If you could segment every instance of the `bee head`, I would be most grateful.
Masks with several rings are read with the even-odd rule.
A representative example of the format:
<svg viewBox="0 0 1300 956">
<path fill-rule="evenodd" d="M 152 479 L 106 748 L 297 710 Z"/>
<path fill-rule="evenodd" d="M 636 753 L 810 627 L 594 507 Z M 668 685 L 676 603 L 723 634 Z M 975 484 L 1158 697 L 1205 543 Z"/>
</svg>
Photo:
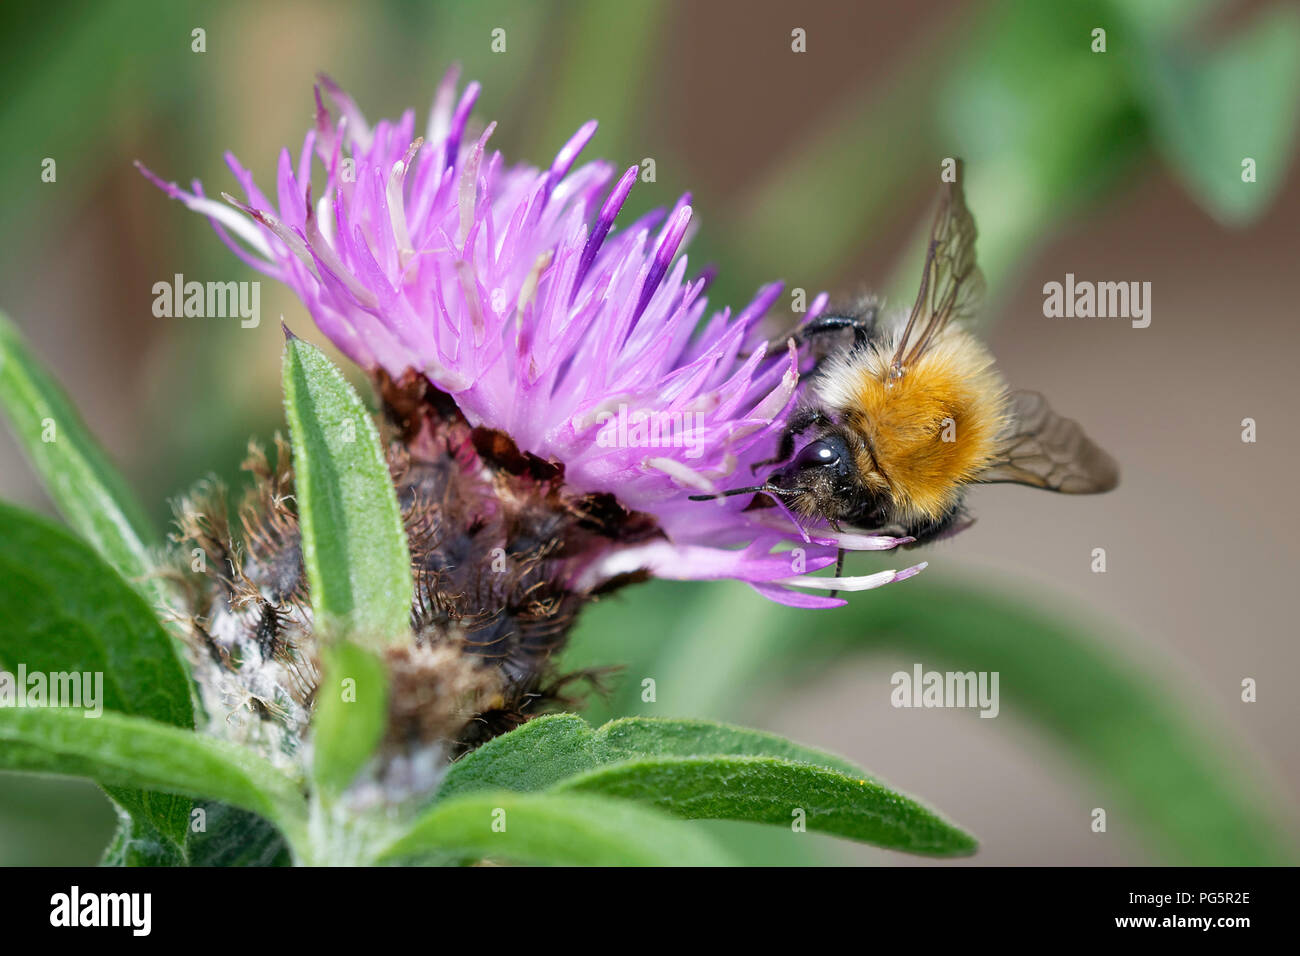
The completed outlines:
<svg viewBox="0 0 1300 956">
<path fill-rule="evenodd" d="M 887 494 L 872 488 L 862 480 L 852 438 L 833 428 L 824 432 L 803 446 L 794 458 L 770 477 L 769 482 L 774 488 L 782 490 L 795 509 L 807 515 L 817 515 L 835 522 L 853 516 L 860 518 L 874 516 L 883 519 L 892 508 Z"/>
</svg>

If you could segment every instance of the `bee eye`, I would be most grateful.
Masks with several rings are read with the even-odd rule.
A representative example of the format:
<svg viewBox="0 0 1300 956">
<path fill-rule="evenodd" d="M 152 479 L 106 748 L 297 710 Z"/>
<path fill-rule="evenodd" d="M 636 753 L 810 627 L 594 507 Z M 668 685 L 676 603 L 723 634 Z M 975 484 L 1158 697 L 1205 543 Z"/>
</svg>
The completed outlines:
<svg viewBox="0 0 1300 956">
<path fill-rule="evenodd" d="M 814 440 L 802 448 L 795 461 L 796 470 L 839 467 L 847 457 L 847 449 L 841 439 L 834 437 Z"/>
</svg>

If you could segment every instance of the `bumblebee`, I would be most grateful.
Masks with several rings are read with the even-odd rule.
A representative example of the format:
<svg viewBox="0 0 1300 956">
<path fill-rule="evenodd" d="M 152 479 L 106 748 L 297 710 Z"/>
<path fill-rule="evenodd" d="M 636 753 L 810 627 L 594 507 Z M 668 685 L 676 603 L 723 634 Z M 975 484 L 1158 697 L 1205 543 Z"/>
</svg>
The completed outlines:
<svg viewBox="0 0 1300 956">
<path fill-rule="evenodd" d="M 917 298 L 905 321 L 885 322 L 876 303 L 816 317 L 794 335 L 796 342 L 812 344 L 818 356 L 804 404 L 793 413 L 773 459 L 754 467 L 775 466 L 764 484 L 722 492 L 722 496 L 758 492 L 778 499 L 796 514 L 831 525 L 912 538 L 916 545 L 952 534 L 970 524 L 963 500 L 971 484 L 1008 482 L 1072 494 L 1102 493 L 1118 485 L 1116 461 L 1091 441 L 1075 421 L 1058 416 L 1039 393 L 1009 390 L 986 347 L 961 325 L 978 311 L 984 286 L 973 251 L 977 231 L 963 195 L 960 165 L 955 182 L 946 183 L 933 222 Z"/>
</svg>

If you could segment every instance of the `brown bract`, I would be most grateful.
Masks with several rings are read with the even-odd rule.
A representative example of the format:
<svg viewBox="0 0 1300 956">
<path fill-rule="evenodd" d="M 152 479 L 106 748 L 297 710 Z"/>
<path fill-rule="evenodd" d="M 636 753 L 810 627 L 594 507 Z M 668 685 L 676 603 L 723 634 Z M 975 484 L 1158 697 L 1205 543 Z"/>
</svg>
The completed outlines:
<svg viewBox="0 0 1300 956">
<path fill-rule="evenodd" d="M 410 369 L 398 381 L 378 371 L 374 381 L 383 406 L 381 429 L 408 539 L 415 595 L 410 643 L 391 646 L 385 654 L 390 680 L 390 719 L 385 751 L 396 755 L 434 743 L 453 756 L 573 698 L 565 689 L 599 674 L 557 674 L 554 663 L 582 608 L 592 599 L 645 575 L 624 575 L 590 590 L 576 587 L 582 571 L 609 550 L 661 535 L 653 517 L 624 509 L 612 494 L 571 489 L 565 483 L 563 465 L 520 450 L 506 433 L 469 425 L 451 398 Z M 255 443 L 244 466 L 255 479 L 240 505 L 237 535 L 228 524 L 225 490 L 211 481 L 177 504 L 181 567 L 203 572 L 190 578 L 191 607 L 188 620 L 197 674 L 214 724 L 247 721 L 275 726 L 254 736 L 271 749 L 291 755 L 307 733 L 319 672 L 319 657 L 292 493 L 291 455 L 278 437 L 275 465 Z"/>
</svg>

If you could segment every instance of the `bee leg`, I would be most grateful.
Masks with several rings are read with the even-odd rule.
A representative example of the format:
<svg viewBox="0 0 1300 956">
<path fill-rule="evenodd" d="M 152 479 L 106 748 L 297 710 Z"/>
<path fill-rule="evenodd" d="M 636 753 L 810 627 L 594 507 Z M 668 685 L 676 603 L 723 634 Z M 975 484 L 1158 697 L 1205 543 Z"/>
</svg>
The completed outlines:
<svg viewBox="0 0 1300 956">
<path fill-rule="evenodd" d="M 815 425 L 831 424 L 830 419 L 819 409 L 812 407 L 804 407 L 796 410 L 789 420 L 780 440 L 776 456 L 770 459 L 754 463 L 751 467 L 751 473 L 756 474 L 759 468 L 786 462 L 792 457 L 796 437 Z"/>
<path fill-rule="evenodd" d="M 846 552 L 844 548 L 839 548 L 837 554 L 835 572 L 835 577 L 841 577 L 842 575 Z M 838 590 L 833 590 L 828 593 L 832 600 L 838 596 Z"/>
<path fill-rule="evenodd" d="M 954 536 L 972 525 L 975 519 L 968 514 L 963 504 L 958 503 L 937 520 L 930 520 L 903 530 L 906 535 L 914 538 L 914 541 L 901 547 L 909 550 Z"/>
<path fill-rule="evenodd" d="M 797 326 L 787 334 L 776 337 L 767 343 L 769 353 L 777 351 L 777 345 L 793 340 L 798 348 L 821 336 L 849 329 L 854 333 L 853 349 L 859 349 L 871 343 L 877 336 L 876 330 L 879 308 L 875 301 L 868 301 L 860 309 L 845 313 L 829 313 L 823 314 L 801 326 Z M 752 353 L 742 350 L 739 357 L 746 358 Z"/>
<path fill-rule="evenodd" d="M 870 343 L 875 336 L 879 308 L 875 302 L 869 302 L 859 311 L 847 314 L 822 314 L 795 331 L 793 336 L 800 345 L 818 336 L 851 329 L 854 335 L 854 349 L 860 348 Z"/>
<path fill-rule="evenodd" d="M 842 547 L 837 549 L 837 553 L 834 577 L 838 578 L 842 576 L 845 557 L 847 552 Z M 828 518 L 828 522 L 836 532 L 841 532 L 842 528 L 840 522 L 832 518 Z M 838 590 L 833 590 L 828 593 L 832 600 L 838 596 Z"/>
</svg>

